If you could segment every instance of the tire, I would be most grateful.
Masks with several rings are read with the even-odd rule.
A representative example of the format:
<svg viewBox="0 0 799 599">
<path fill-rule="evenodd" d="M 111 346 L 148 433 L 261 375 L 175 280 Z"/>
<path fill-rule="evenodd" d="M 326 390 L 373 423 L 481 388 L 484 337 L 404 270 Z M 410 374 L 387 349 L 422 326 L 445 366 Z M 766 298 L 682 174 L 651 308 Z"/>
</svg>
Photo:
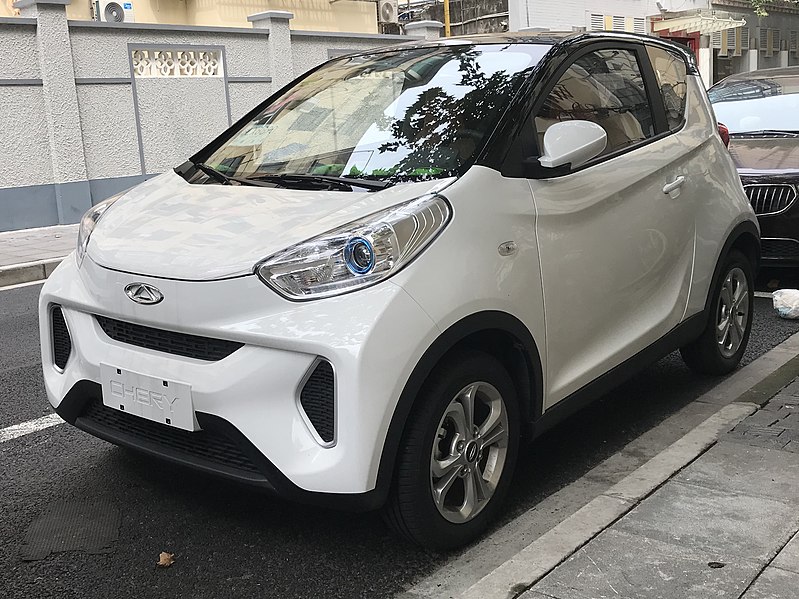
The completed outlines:
<svg viewBox="0 0 799 599">
<path fill-rule="evenodd" d="M 693 342 L 680 350 L 684 361 L 692 371 L 700 374 L 719 375 L 727 374 L 737 367 L 747 346 L 752 324 L 754 294 L 753 267 L 747 257 L 738 250 L 731 250 L 724 262 L 719 277 L 715 282 L 711 300 L 708 321 L 702 334 Z M 731 307 L 734 314 L 728 314 Z"/>
<path fill-rule="evenodd" d="M 436 367 L 417 398 L 401 441 L 391 493 L 383 512 L 384 519 L 391 528 L 412 542 L 431 550 L 447 550 L 462 546 L 477 538 L 490 524 L 499 511 L 509 488 L 519 449 L 519 414 L 516 391 L 510 376 L 500 362 L 491 356 L 477 351 L 463 351 L 451 356 Z M 473 432 L 467 431 L 469 397 L 473 404 L 472 414 Z M 441 490 L 434 499 L 434 484 Z"/>
</svg>

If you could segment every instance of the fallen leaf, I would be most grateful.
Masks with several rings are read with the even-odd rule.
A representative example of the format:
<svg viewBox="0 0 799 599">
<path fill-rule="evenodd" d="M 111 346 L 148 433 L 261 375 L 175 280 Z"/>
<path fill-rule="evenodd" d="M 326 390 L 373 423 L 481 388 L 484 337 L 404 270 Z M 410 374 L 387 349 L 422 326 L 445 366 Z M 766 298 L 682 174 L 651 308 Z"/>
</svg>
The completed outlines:
<svg viewBox="0 0 799 599">
<path fill-rule="evenodd" d="M 161 552 L 159 557 L 159 561 L 157 563 L 157 567 L 166 568 L 170 566 L 174 563 L 174 554 L 165 552 Z"/>
</svg>

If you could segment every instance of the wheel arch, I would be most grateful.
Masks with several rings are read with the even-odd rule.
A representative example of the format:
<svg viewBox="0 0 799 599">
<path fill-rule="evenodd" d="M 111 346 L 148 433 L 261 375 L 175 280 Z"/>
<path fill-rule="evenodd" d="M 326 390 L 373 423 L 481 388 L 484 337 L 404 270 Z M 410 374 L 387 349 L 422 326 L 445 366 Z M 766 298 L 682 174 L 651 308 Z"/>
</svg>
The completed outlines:
<svg viewBox="0 0 799 599">
<path fill-rule="evenodd" d="M 517 318 L 509 313 L 498 311 L 482 311 L 468 316 L 455 323 L 438 336 L 421 357 L 406 382 L 395 409 L 385 438 L 377 475 L 376 490 L 382 501 L 388 494 L 393 476 L 400 442 L 417 396 L 430 375 L 446 356 L 461 349 L 476 349 L 493 355 L 506 367 L 514 383 L 519 399 L 519 407 L 522 418 L 521 429 L 524 436 L 532 433 L 532 422 L 541 415 L 543 404 L 543 373 L 538 348 L 528 328 Z"/>
<path fill-rule="evenodd" d="M 725 242 L 716 264 L 711 281 L 705 303 L 704 312 L 706 316 L 710 314 L 713 291 L 723 265 L 731 250 L 736 250 L 740 251 L 749 258 L 753 266 L 753 276 L 756 278 L 760 263 L 761 250 L 759 230 L 754 222 L 747 220 L 735 226 Z"/>
</svg>

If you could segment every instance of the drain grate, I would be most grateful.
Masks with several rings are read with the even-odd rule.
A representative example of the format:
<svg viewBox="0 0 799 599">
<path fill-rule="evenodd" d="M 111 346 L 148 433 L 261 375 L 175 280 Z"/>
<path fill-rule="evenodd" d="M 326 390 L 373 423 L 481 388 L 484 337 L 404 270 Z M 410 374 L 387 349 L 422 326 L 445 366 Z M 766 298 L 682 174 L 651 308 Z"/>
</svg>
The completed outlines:
<svg viewBox="0 0 799 599">
<path fill-rule="evenodd" d="M 21 559 L 29 561 L 44 559 L 52 553 L 71 551 L 83 551 L 94 554 L 112 552 L 111 544 L 118 539 L 121 515 L 110 499 L 91 502 L 62 502 L 50 506 L 46 513 L 31 524 L 27 531 L 24 543 L 21 549 Z"/>
</svg>

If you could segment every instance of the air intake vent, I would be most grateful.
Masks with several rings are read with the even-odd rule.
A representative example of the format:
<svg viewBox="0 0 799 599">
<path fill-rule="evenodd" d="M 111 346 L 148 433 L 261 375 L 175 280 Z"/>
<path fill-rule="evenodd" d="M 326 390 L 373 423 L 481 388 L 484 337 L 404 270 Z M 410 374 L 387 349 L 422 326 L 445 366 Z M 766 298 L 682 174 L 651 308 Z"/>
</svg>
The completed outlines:
<svg viewBox="0 0 799 599">
<path fill-rule="evenodd" d="M 70 335 L 60 306 L 56 306 L 52 308 L 51 315 L 53 358 L 55 365 L 62 371 L 65 367 L 71 352 L 72 347 Z"/>
<path fill-rule="evenodd" d="M 774 258 L 799 258 L 799 242 L 792 239 L 775 239 L 765 238 L 761 240 L 761 251 L 762 257 L 767 259 Z"/>
<path fill-rule="evenodd" d="M 188 462 L 205 467 L 211 470 L 221 470 L 229 474 L 236 474 L 243 478 L 254 479 L 262 476 L 256 465 L 239 448 L 235 442 L 217 432 L 209 431 L 188 432 L 148 420 L 106 407 L 99 399 L 93 399 L 88 404 L 76 423 L 91 426 L 90 431 L 116 443 L 140 448 L 145 447 L 161 455 L 177 461 Z"/>
<path fill-rule="evenodd" d="M 317 432 L 321 440 L 326 443 L 332 443 L 334 439 L 335 423 L 335 384 L 333 368 L 329 362 L 320 359 L 302 388 L 300 396 L 300 403 L 310 422 Z"/>
<path fill-rule="evenodd" d="M 181 333 L 144 326 L 108 318 L 97 315 L 96 319 L 107 336 L 119 342 L 176 355 L 208 361 L 218 361 L 228 356 L 244 345 L 241 343 Z"/>
</svg>

